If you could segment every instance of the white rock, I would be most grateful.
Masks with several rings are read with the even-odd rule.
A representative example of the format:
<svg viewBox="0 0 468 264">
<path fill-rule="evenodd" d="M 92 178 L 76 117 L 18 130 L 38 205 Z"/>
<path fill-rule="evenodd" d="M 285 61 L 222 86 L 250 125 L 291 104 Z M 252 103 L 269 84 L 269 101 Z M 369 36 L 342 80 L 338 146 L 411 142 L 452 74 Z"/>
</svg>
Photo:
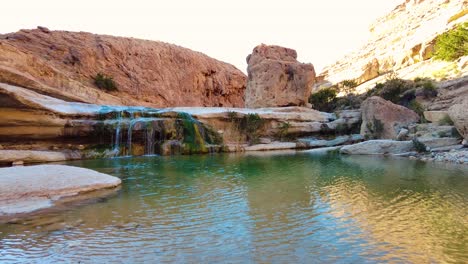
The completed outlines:
<svg viewBox="0 0 468 264">
<path fill-rule="evenodd" d="M 36 210 L 53 206 L 55 201 L 71 196 L 96 190 L 116 187 L 121 184 L 121 180 L 118 178 L 87 169 L 62 165 L 39 165 L 36 166 L 0 168 L 0 216 L 5 215 L 23 213 L 28 213 Z"/>
<path fill-rule="evenodd" d="M 405 141 L 383 140 L 370 140 L 356 144 L 344 146 L 340 149 L 340 153 L 347 154 L 373 155 L 395 154 L 399 154 L 409 152 L 413 149 L 413 143 L 410 141 Z"/>
</svg>

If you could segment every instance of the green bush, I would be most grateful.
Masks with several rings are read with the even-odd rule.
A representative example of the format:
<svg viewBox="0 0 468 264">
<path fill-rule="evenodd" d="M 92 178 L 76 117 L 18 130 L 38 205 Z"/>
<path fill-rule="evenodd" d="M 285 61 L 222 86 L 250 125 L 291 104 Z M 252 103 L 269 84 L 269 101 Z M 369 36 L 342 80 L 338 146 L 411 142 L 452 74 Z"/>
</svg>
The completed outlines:
<svg viewBox="0 0 468 264">
<path fill-rule="evenodd" d="M 256 144 L 258 141 L 259 137 L 258 132 L 264 124 L 265 120 L 261 118 L 258 114 L 254 114 L 250 113 L 246 115 L 241 119 L 240 120 L 239 129 L 245 133 L 248 140 L 250 144 Z"/>
<path fill-rule="evenodd" d="M 407 94 L 404 93 L 415 88 L 414 82 L 397 78 L 393 79 L 388 79 L 385 83 L 381 84 L 380 83 L 376 84 L 374 88 L 367 93 L 368 96 L 379 96 L 386 100 L 390 101 L 397 104 L 403 104 L 402 99 L 406 99 L 403 101 L 408 101 Z"/>
<path fill-rule="evenodd" d="M 436 39 L 436 43 L 434 47 L 434 58 L 437 59 L 447 61 L 454 61 L 463 56 L 468 55 L 468 22 L 466 22 L 455 27 L 455 28 L 440 35 Z"/>
<path fill-rule="evenodd" d="M 238 118 L 237 112 L 233 111 L 229 111 L 227 114 L 229 121 L 232 122 L 236 121 Z"/>
<path fill-rule="evenodd" d="M 418 152 L 422 153 L 427 152 L 427 148 L 425 144 L 420 141 L 416 138 L 412 139 L 413 145 L 417 152 Z"/>
<path fill-rule="evenodd" d="M 415 85 L 417 88 L 421 88 L 422 92 L 421 96 L 422 95 L 427 98 L 429 98 L 437 96 L 437 88 L 433 80 L 429 78 L 422 78 L 418 77 L 414 79 Z"/>
<path fill-rule="evenodd" d="M 424 107 L 418 102 L 416 100 L 412 100 L 410 103 L 408 108 L 412 110 L 418 114 L 422 119 L 423 117 L 424 111 L 425 111 Z"/>
<path fill-rule="evenodd" d="M 312 104 L 314 109 L 321 111 L 329 112 L 333 111 L 335 107 L 335 103 L 338 92 L 338 90 L 334 87 L 330 87 L 328 88 L 324 88 L 309 96 L 309 103 L 311 103 Z"/>
<path fill-rule="evenodd" d="M 363 100 L 362 96 L 355 95 L 353 94 L 348 94 L 348 95 L 341 97 L 336 98 L 334 105 L 335 105 L 335 109 L 333 110 L 340 110 L 355 109 L 359 109 L 361 104 Z"/>
<path fill-rule="evenodd" d="M 354 80 L 345 80 L 341 82 L 337 85 L 339 87 L 339 91 L 345 93 L 346 95 L 351 94 L 355 91 L 355 87 L 359 86 L 358 85 L 358 83 Z"/>
<path fill-rule="evenodd" d="M 99 88 L 102 90 L 109 91 L 114 91 L 118 90 L 115 82 L 112 77 L 106 75 L 102 73 L 98 73 L 93 79 L 94 79 L 94 84 Z"/>
<path fill-rule="evenodd" d="M 341 82 L 343 83 L 342 84 L 345 86 L 352 88 L 354 88 L 358 86 L 357 82 L 354 80 L 345 80 Z"/>
</svg>

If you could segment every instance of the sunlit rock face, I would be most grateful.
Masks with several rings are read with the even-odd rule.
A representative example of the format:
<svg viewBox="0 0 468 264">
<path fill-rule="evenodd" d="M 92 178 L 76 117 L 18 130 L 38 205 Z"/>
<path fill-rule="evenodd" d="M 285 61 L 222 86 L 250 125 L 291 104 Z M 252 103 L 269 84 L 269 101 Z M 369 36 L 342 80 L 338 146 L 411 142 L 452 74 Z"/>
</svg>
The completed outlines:
<svg viewBox="0 0 468 264">
<path fill-rule="evenodd" d="M 295 50 L 278 46 L 270 46 L 262 44 L 254 48 L 253 52 L 247 57 L 248 69 L 248 79 L 245 97 L 245 105 L 252 108 L 265 107 L 305 106 L 312 89 L 315 78 L 315 72 L 312 64 L 304 64 L 297 61 L 297 54 Z"/>
<path fill-rule="evenodd" d="M 188 106 L 210 106 L 243 107 L 246 76 L 232 65 L 211 58 L 201 53 L 171 44 L 160 42 L 93 34 L 81 32 L 53 31 L 40 27 L 34 30 L 25 30 L 0 36 L 0 82 L 7 83 L 35 90 L 52 96 L 70 101 L 98 104 L 127 105 L 141 105 L 153 107 Z M 118 91 L 106 92 L 97 88 L 93 79 L 99 73 L 111 76 L 117 85 Z"/>
<path fill-rule="evenodd" d="M 453 121 L 455 126 L 459 132 L 464 138 L 467 142 L 468 140 L 468 112 L 467 114 L 468 106 L 468 98 L 465 98 L 465 100 L 458 104 L 456 104 L 449 108 L 449 115 L 450 117 Z"/>
<path fill-rule="evenodd" d="M 430 60 L 436 37 L 440 34 L 447 31 L 462 22 L 467 20 L 466 7 L 468 3 L 464 0 L 449 0 L 445 1 L 437 0 L 412 1 L 408 0 L 398 6 L 391 12 L 375 21 L 370 27 L 371 36 L 368 42 L 358 50 L 344 57 L 331 66 L 325 67 L 319 78 L 333 84 L 348 79 L 356 79 L 360 84 L 376 77 L 376 73 L 381 74 L 391 71 L 395 71 Z M 400 77 L 414 77 L 426 74 L 429 78 L 432 71 L 436 71 L 426 65 L 422 65 L 424 69 L 416 73 L 406 72 L 399 73 Z M 443 67 L 436 64 L 436 68 Z M 452 73 L 456 75 L 456 70 Z"/>
<path fill-rule="evenodd" d="M 406 128 L 411 124 L 419 121 L 419 116 L 413 111 L 405 107 L 393 103 L 376 96 L 374 96 L 365 100 L 361 105 L 362 117 L 363 122 L 361 126 L 361 135 L 371 138 L 396 139 L 401 128 Z"/>
</svg>

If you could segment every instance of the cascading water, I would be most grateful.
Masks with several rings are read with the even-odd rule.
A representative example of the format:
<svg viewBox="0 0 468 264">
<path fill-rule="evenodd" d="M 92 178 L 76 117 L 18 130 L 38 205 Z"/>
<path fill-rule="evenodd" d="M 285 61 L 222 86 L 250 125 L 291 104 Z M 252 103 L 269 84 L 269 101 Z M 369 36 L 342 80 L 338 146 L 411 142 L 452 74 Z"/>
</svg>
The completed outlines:
<svg viewBox="0 0 468 264">
<path fill-rule="evenodd" d="M 96 127 L 99 132 L 96 137 L 101 138 L 99 142 L 104 138 L 108 137 L 111 143 L 111 149 L 114 156 L 151 155 L 167 153 L 167 148 L 164 144 L 167 142 L 176 146 L 174 153 L 190 154 L 193 153 L 205 153 L 213 151 L 213 142 L 212 131 L 204 127 L 204 125 L 187 113 L 177 113 L 176 117 L 173 112 L 165 112 L 153 109 L 130 107 L 109 107 L 104 109 L 100 115 L 100 120 L 105 120 Z"/>
<path fill-rule="evenodd" d="M 113 149 L 117 156 L 120 152 L 121 131 L 122 119 L 122 112 L 118 110 L 116 118 L 117 122 L 117 123 L 115 131 L 115 140 Z"/>
<path fill-rule="evenodd" d="M 155 153 L 155 133 L 156 131 L 152 125 L 148 125 L 150 126 L 146 126 L 145 148 L 145 155 L 154 155 Z M 150 124 L 152 124 L 151 122 Z"/>
<path fill-rule="evenodd" d="M 130 115 L 128 123 L 127 138 L 127 155 L 131 156 L 132 154 L 132 134 L 133 130 L 134 120 L 135 115 L 134 112 L 130 112 Z"/>
</svg>

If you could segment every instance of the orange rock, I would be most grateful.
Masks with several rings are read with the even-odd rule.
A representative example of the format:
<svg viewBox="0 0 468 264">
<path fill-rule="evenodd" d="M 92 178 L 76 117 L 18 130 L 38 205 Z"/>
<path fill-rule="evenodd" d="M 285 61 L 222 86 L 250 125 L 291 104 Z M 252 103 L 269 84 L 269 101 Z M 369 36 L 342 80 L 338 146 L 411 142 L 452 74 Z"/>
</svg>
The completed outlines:
<svg viewBox="0 0 468 264">
<path fill-rule="evenodd" d="M 392 139 L 396 139 L 400 129 L 407 127 L 411 124 L 419 122 L 419 117 L 417 113 L 405 107 L 393 103 L 377 96 L 372 96 L 364 101 L 361 106 L 362 116 L 361 135 L 366 136 L 370 136 L 371 138 Z"/>
<path fill-rule="evenodd" d="M 315 72 L 312 64 L 304 64 L 297 61 L 297 54 L 295 50 L 290 49 L 278 46 L 268 46 L 263 44 L 256 47 L 251 54 L 247 57 L 248 69 L 248 79 L 245 98 L 246 107 L 256 108 L 261 107 L 303 106 L 305 106 L 311 93 L 315 78 Z"/>
<path fill-rule="evenodd" d="M 181 106 L 216 106 L 239 107 L 244 106 L 245 75 L 233 66 L 211 58 L 201 53 L 167 43 L 129 38 L 107 36 L 81 32 L 51 31 L 43 27 L 33 30 L 25 30 L 0 36 L 0 81 L 32 89 L 54 97 L 74 101 L 98 104 L 142 105 L 156 107 Z M 93 82 L 93 78 L 98 72 L 113 77 L 119 91 L 109 93 L 98 89 Z"/>
</svg>

